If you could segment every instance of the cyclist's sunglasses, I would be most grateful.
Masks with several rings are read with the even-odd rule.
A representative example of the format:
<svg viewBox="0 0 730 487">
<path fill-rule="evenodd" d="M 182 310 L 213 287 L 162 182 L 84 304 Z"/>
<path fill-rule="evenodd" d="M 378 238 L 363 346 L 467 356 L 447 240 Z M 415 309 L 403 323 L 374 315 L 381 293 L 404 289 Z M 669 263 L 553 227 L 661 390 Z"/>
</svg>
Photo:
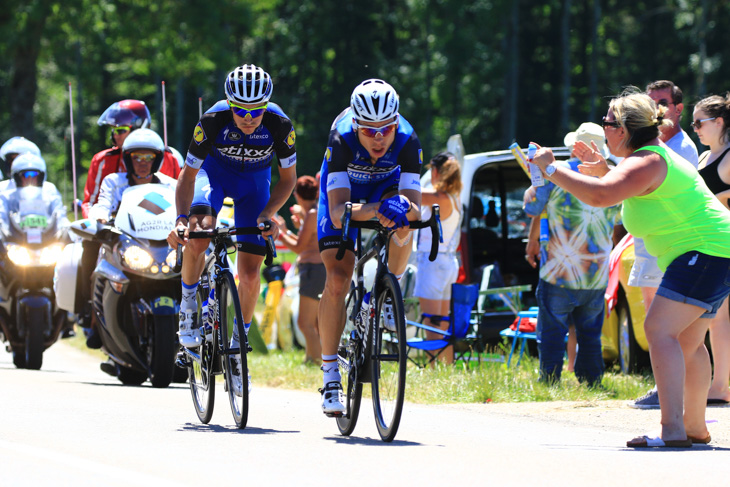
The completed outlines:
<svg viewBox="0 0 730 487">
<path fill-rule="evenodd" d="M 154 161 L 156 157 L 156 154 L 152 153 L 131 152 L 130 155 L 131 158 L 140 162 L 146 163 L 150 163 Z"/>
<path fill-rule="evenodd" d="M 25 170 L 20 173 L 21 178 L 30 178 L 38 176 L 41 172 L 37 170 Z"/>
<path fill-rule="evenodd" d="M 379 134 L 386 137 L 392 133 L 397 127 L 398 121 L 398 117 L 394 121 L 383 126 L 378 128 L 374 127 L 366 126 L 358 124 L 354 118 L 353 121 L 353 126 L 363 135 L 369 138 L 375 138 L 377 134 Z"/>
<path fill-rule="evenodd" d="M 229 105 L 235 114 L 239 116 L 244 118 L 248 117 L 255 118 L 259 117 L 266 111 L 268 103 L 261 106 L 257 107 L 251 109 L 240 106 L 229 101 Z"/>
<path fill-rule="evenodd" d="M 118 126 L 116 127 L 112 127 L 112 132 L 114 135 L 118 135 L 126 133 L 130 131 L 131 130 L 131 126 Z"/>
</svg>

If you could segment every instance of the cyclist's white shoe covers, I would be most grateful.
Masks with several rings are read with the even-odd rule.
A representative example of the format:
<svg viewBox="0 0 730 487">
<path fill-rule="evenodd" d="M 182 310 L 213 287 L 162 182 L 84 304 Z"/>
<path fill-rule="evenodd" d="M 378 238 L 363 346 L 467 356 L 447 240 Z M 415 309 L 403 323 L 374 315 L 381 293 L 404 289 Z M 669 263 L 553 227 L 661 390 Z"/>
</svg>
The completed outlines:
<svg viewBox="0 0 730 487">
<path fill-rule="evenodd" d="M 236 396 L 241 397 L 243 388 L 242 377 L 241 362 L 238 355 L 231 355 L 231 361 L 235 366 L 235 370 L 232 374 L 232 383 L 233 391 Z M 248 376 L 248 392 L 250 395 L 252 389 L 251 382 L 251 376 L 249 371 Z M 236 348 L 240 346 L 237 340 L 231 339 L 231 348 Z"/>
<path fill-rule="evenodd" d="M 320 390 L 322 397 L 322 409 L 325 414 L 342 413 L 346 413 L 346 408 L 343 397 L 342 386 L 340 382 L 333 381 L 327 383 L 324 388 Z"/>
<path fill-rule="evenodd" d="M 186 310 L 180 309 L 179 328 L 179 341 L 181 345 L 186 348 L 198 348 L 202 343 L 202 338 L 199 330 L 194 326 L 197 321 L 197 312 L 190 310 Z"/>
<path fill-rule="evenodd" d="M 389 298 L 383 305 L 383 316 L 384 326 L 388 331 L 395 332 L 396 328 L 393 306 Z"/>
</svg>

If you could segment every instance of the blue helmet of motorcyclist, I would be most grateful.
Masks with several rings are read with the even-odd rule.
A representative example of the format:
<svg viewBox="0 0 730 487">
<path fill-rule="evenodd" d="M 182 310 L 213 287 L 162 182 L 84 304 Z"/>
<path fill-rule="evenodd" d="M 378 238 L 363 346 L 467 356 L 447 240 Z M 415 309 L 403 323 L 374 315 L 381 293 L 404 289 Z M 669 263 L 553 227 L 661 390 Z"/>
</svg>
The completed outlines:
<svg viewBox="0 0 730 487">
<path fill-rule="evenodd" d="M 122 157 L 127 169 L 127 175 L 131 185 L 148 182 L 159 169 L 163 161 L 165 147 L 164 143 L 158 134 L 150 129 L 142 128 L 133 132 L 126 138 L 122 148 Z"/>
<path fill-rule="evenodd" d="M 16 136 L 7 140 L 0 148 L 0 157 L 5 163 L 6 169 L 11 167 L 13 161 L 19 154 L 30 153 L 39 157 L 41 156 L 41 152 L 37 145 L 31 141 L 21 136 Z"/>
<path fill-rule="evenodd" d="M 11 176 L 14 180 L 18 188 L 29 186 L 33 186 L 42 187 L 46 172 L 46 164 L 42 157 L 31 153 L 25 153 L 17 156 L 13 161 L 11 168 Z"/>
<path fill-rule="evenodd" d="M 110 136 L 112 145 L 118 147 L 122 147 L 126 138 L 132 131 L 142 128 L 149 128 L 151 124 L 151 118 L 150 113 L 145 103 L 139 100 L 128 99 L 114 103 L 104 111 L 97 122 L 99 126 L 109 126 L 111 130 Z"/>
</svg>

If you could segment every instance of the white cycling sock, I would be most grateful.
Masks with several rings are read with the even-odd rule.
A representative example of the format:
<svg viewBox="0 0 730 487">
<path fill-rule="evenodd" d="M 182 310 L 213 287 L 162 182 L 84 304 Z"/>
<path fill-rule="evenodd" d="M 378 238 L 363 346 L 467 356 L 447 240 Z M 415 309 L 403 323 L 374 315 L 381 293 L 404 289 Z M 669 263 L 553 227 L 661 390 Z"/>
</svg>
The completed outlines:
<svg viewBox="0 0 730 487">
<path fill-rule="evenodd" d="M 232 335 L 231 340 L 231 346 L 237 346 L 240 342 L 240 337 L 238 331 L 238 327 L 234 326 Z M 251 327 L 251 323 L 245 324 L 244 322 L 244 330 L 247 337 L 250 327 Z"/>
<path fill-rule="evenodd" d="M 181 309 L 190 310 L 196 309 L 196 302 L 195 298 L 198 285 L 197 280 L 193 285 L 189 285 L 182 281 L 182 292 Z"/>
<path fill-rule="evenodd" d="M 337 354 L 331 355 L 326 355 L 322 354 L 322 364 L 321 368 L 323 372 L 323 384 L 326 386 L 327 383 L 335 381 L 336 382 L 341 382 L 341 377 L 337 360 Z"/>
</svg>

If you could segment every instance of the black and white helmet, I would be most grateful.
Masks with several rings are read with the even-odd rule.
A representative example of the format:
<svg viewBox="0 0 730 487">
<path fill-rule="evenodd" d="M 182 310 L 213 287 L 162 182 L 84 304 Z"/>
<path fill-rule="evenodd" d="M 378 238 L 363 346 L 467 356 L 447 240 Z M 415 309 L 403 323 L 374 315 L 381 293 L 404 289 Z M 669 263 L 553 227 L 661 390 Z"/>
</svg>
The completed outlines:
<svg viewBox="0 0 730 487">
<path fill-rule="evenodd" d="M 236 68 L 229 73 L 224 84 L 224 88 L 227 99 L 232 102 L 240 104 L 264 104 L 270 100 L 273 90 L 273 82 L 269 74 L 261 68 L 251 64 L 246 64 Z"/>
<path fill-rule="evenodd" d="M 361 121 L 372 122 L 381 122 L 389 120 L 398 115 L 399 107 L 399 98 L 394 88 L 383 80 L 377 79 L 370 79 L 364 81 L 355 88 L 352 94 L 350 103 L 354 118 Z"/>
</svg>

